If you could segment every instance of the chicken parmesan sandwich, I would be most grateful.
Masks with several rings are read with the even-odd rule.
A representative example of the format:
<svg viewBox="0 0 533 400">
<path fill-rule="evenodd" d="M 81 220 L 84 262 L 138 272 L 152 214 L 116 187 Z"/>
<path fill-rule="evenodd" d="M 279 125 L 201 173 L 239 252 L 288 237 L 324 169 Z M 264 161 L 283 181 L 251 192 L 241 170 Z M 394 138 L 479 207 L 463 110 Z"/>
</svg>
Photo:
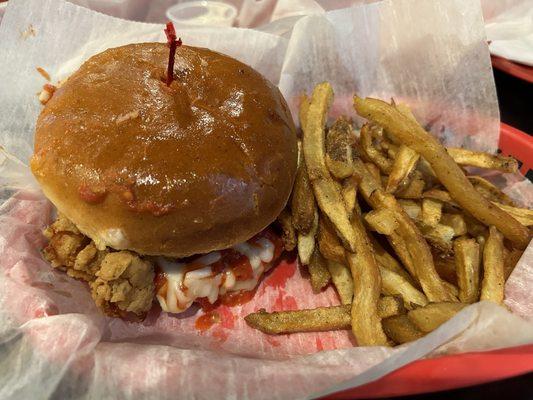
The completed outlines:
<svg viewBox="0 0 533 400">
<path fill-rule="evenodd" d="M 109 49 L 90 58 L 55 91 L 38 118 L 31 169 L 46 195 L 58 210 L 58 219 L 45 230 L 49 242 L 43 253 L 52 266 L 64 270 L 70 275 L 88 282 L 95 302 L 108 316 L 145 315 L 156 297 L 165 312 L 183 312 L 195 302 L 212 304 L 224 297 L 251 292 L 281 251 L 281 241 L 269 227 L 283 209 L 289 197 L 297 169 L 297 139 L 290 111 L 279 90 L 254 69 L 228 56 L 203 48 L 179 46 L 175 52 L 164 43 L 142 43 Z"/>
</svg>

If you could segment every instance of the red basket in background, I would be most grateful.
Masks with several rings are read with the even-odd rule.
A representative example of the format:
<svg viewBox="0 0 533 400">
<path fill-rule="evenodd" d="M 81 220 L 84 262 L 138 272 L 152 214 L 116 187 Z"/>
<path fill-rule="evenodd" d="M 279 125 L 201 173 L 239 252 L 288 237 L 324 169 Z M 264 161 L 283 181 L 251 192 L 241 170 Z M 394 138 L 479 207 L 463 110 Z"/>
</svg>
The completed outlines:
<svg viewBox="0 0 533 400">
<path fill-rule="evenodd" d="M 395 371 L 374 382 L 328 396 L 331 399 L 350 399 L 375 398 L 426 393 L 465 387 L 508 378 L 528 373 L 533 371 L 533 345 L 514 347 L 487 352 L 458 354 L 429 359 L 418 360 Z M 515 157 L 520 163 L 520 172 L 533 182 L 533 137 L 502 122 L 499 146 L 502 154 Z"/>
</svg>

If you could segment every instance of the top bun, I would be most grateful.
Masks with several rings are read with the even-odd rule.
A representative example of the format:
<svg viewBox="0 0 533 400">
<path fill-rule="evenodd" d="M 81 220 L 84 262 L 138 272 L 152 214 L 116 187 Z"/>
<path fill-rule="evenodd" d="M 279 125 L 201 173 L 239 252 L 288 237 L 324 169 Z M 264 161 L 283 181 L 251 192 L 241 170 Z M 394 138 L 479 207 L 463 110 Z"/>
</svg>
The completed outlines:
<svg viewBox="0 0 533 400">
<path fill-rule="evenodd" d="M 182 257 L 226 248 L 250 238 L 274 221 L 285 205 L 290 194 L 297 166 L 297 140 L 291 114 L 279 90 L 254 69 L 230 57 L 202 48 L 183 46 L 176 51 L 174 74 L 175 79 L 168 88 L 165 79 L 169 50 L 163 43 L 143 43 L 109 49 L 89 59 L 56 91 L 39 116 L 35 136 L 35 152 L 30 166 L 46 195 L 60 211 L 100 247 L 132 250 L 141 254 Z"/>
</svg>

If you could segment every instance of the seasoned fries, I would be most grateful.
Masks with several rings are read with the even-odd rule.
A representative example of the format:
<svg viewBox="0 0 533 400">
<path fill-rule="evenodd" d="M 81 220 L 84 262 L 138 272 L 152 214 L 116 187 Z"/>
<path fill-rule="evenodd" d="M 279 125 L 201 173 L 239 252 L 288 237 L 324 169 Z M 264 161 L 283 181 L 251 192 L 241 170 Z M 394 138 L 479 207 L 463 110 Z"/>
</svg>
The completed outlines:
<svg viewBox="0 0 533 400">
<path fill-rule="evenodd" d="M 328 129 L 326 125 L 328 109 L 334 97 L 330 84 L 324 83 L 316 86 L 311 97 L 302 96 L 299 118 L 304 133 L 299 167 L 290 205 L 278 218 L 286 249 L 298 247 L 300 263 L 308 266 L 313 291 L 320 292 L 331 280 L 343 305 L 313 309 L 267 313 L 263 310 L 245 317 L 249 325 L 270 334 L 351 329 L 359 345 L 381 345 L 400 344 L 415 340 L 436 329 L 468 305 L 481 300 L 489 300 L 499 304 L 503 302 L 505 282 L 531 239 L 528 227 L 533 226 L 533 211 L 517 207 L 509 196 L 484 178 L 465 175 L 463 165 L 514 173 L 518 166 L 514 159 L 462 149 L 445 148 L 422 128 L 409 108 L 403 104 L 389 104 L 378 100 L 354 98 L 354 106 L 358 114 L 368 119 L 357 138 L 350 118 L 340 116 Z"/>
<path fill-rule="evenodd" d="M 483 254 L 483 261 L 484 273 L 482 282 L 480 299 L 494 302 L 500 305 L 503 301 L 504 295 L 504 285 L 505 281 L 504 272 L 504 263 L 503 254 L 504 256 L 503 236 L 494 226 L 490 226 L 489 231 L 489 236 L 485 244 Z"/>
<path fill-rule="evenodd" d="M 424 333 L 417 328 L 410 320 L 406 315 L 399 315 L 383 319 L 382 324 L 383 324 L 383 328 L 387 336 L 397 344 L 401 344 L 409 342 L 414 341 L 424 336 Z"/>
<path fill-rule="evenodd" d="M 331 174 L 338 179 L 343 179 L 351 176 L 353 171 L 352 160 L 352 145 L 355 139 L 355 137 L 352 126 L 349 121 L 343 118 L 339 118 L 331 127 L 328 132 L 326 138 L 326 164 Z"/>
<path fill-rule="evenodd" d="M 454 302 L 444 302 L 440 303 L 432 303 L 420 308 L 409 311 L 407 315 L 409 320 L 415 325 L 417 329 L 425 333 L 431 332 L 447 321 L 466 306 L 466 304 Z"/>
<path fill-rule="evenodd" d="M 480 258 L 479 245 L 475 239 L 463 238 L 459 238 L 454 241 L 454 247 L 457 278 L 459 290 L 459 300 L 463 303 L 473 303 L 479 300 L 480 266 Z"/>
<path fill-rule="evenodd" d="M 310 275 L 311 284 L 314 292 L 319 293 L 329 282 L 331 277 L 327 266 L 326 261 L 320 253 L 320 252 L 316 246 L 308 266 L 308 270 Z"/>
<path fill-rule="evenodd" d="M 458 165 L 467 166 L 472 166 L 482 168 L 497 170 L 508 173 L 514 173 L 518 171 L 518 162 L 513 158 L 479 152 L 461 148 L 446 148 L 448 153 Z"/>
<path fill-rule="evenodd" d="M 345 264 L 330 260 L 327 260 L 327 267 L 331 276 L 331 279 L 337 290 L 340 299 L 342 304 L 351 304 L 353 297 L 353 281 L 351 273 L 349 268 Z"/>
<path fill-rule="evenodd" d="M 382 126 L 396 138 L 413 149 L 429 162 L 438 178 L 447 189 L 454 200 L 477 219 L 487 225 L 493 225 L 518 247 L 524 249 L 529 244 L 530 234 L 527 228 L 507 213 L 493 205 L 476 191 L 461 169 L 440 143 L 417 123 L 406 117 L 394 107 L 385 102 L 374 99 L 362 99 L 355 96 L 354 103 L 357 113 Z"/>
<path fill-rule="evenodd" d="M 317 211 L 315 209 L 314 216 L 312 226 L 309 232 L 306 234 L 299 233 L 297 246 L 298 254 L 300 261 L 303 265 L 308 265 L 315 248 L 316 243 L 315 238 L 318 229 L 319 221 L 319 216 Z"/>
<path fill-rule="evenodd" d="M 293 189 L 291 201 L 292 222 L 295 229 L 300 233 L 305 234 L 309 233 L 312 228 L 316 209 L 315 201 L 312 188 L 308 177 L 306 165 L 303 162 L 299 165 Z"/>
<path fill-rule="evenodd" d="M 296 233 L 294 228 L 292 219 L 291 215 L 288 210 L 283 210 L 278 217 L 278 221 L 281 227 L 282 231 L 282 240 L 286 251 L 292 251 L 296 247 L 297 243 Z"/>
<path fill-rule="evenodd" d="M 355 231 L 350 223 L 348 214 L 343 202 L 339 186 L 331 176 L 325 162 L 325 126 L 328 109 L 333 98 L 333 91 L 329 83 L 323 83 L 316 86 L 313 92 L 306 119 L 306 123 L 303 127 L 303 152 L 310 180 L 312 184 L 317 202 L 321 210 L 333 224 L 343 244 L 351 251 L 355 251 L 356 245 Z"/>
<path fill-rule="evenodd" d="M 275 312 L 269 313 L 262 309 L 245 317 L 246 322 L 251 326 L 267 334 L 284 334 L 300 332 L 314 332 L 338 330 L 345 330 L 351 328 L 351 304 L 328 307 L 320 307 L 313 309 Z M 401 300 L 392 296 L 386 296 L 379 299 L 377 309 L 381 318 L 385 318 L 396 315 L 405 313 Z"/>
<path fill-rule="evenodd" d="M 401 145 L 395 158 L 387 181 L 386 192 L 393 193 L 399 188 L 401 183 L 407 180 L 408 177 L 414 169 L 419 159 L 419 155 L 414 151 L 405 145 Z"/>
<path fill-rule="evenodd" d="M 369 240 L 362 222 L 358 215 L 352 216 L 352 223 L 356 237 L 356 254 L 347 252 L 346 257 L 352 273 L 354 286 L 354 294 L 351 313 L 352 317 L 352 331 L 359 345 L 387 345 L 387 339 L 382 329 L 381 320 L 378 313 L 377 306 L 381 289 L 381 283 L 380 274 L 376 260 L 374 256 L 372 246 Z"/>
</svg>

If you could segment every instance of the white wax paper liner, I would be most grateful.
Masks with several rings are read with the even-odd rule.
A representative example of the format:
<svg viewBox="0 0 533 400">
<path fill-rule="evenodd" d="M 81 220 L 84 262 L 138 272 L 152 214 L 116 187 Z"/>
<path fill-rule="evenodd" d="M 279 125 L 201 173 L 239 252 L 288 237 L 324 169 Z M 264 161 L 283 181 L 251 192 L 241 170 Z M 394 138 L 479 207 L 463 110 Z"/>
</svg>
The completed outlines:
<svg viewBox="0 0 533 400">
<path fill-rule="evenodd" d="M 485 303 L 471 306 L 428 336 L 412 344 L 393 349 L 353 347 L 353 338 L 345 331 L 270 337 L 247 327 L 241 317 L 256 309 L 280 310 L 336 304 L 338 300 L 332 287 L 320 295 L 313 295 L 303 272 L 291 261 L 281 263 L 261 284 L 254 300 L 240 307 L 218 309 L 223 321 L 204 333 L 194 329 L 197 309 L 179 317 L 152 312 L 143 323 L 131 323 L 103 317 L 94 306 L 85 285 L 51 269 L 38 253 L 45 243 L 40 231 L 51 219 L 52 206 L 39 194 L 25 164 L 31 155 L 34 124 L 41 107 L 35 95 L 45 81 L 34 69 L 43 66 L 56 80 L 67 76 L 91 55 L 110 47 L 133 42 L 164 40 L 161 26 L 123 21 L 92 12 L 58 0 L 12 0 L 0 28 L 0 70 L 5 78 L 0 81 L 0 140 L 6 150 L 20 159 L 2 155 L 2 198 L 7 200 L 0 210 L 0 347 L 1 354 L 0 398 L 176 398 L 304 398 L 366 383 L 425 355 L 492 349 L 529 343 L 533 340 L 533 301 L 529 290 L 533 278 L 531 248 L 526 252 L 507 284 L 507 305 L 516 315 L 500 307 Z M 187 44 L 206 46 L 233 56 L 255 67 L 280 87 L 294 110 L 301 91 L 310 91 L 316 82 L 330 80 L 338 94 L 331 114 L 351 114 L 351 94 L 393 97 L 407 101 L 424 124 L 432 120 L 434 132 L 451 144 L 495 150 L 498 133 L 498 111 L 478 3 L 470 1 L 398 0 L 375 3 L 298 19 L 288 38 L 248 29 L 194 30 L 179 33 Z M 519 200 L 529 202 L 532 189 L 520 182 Z"/>
</svg>

